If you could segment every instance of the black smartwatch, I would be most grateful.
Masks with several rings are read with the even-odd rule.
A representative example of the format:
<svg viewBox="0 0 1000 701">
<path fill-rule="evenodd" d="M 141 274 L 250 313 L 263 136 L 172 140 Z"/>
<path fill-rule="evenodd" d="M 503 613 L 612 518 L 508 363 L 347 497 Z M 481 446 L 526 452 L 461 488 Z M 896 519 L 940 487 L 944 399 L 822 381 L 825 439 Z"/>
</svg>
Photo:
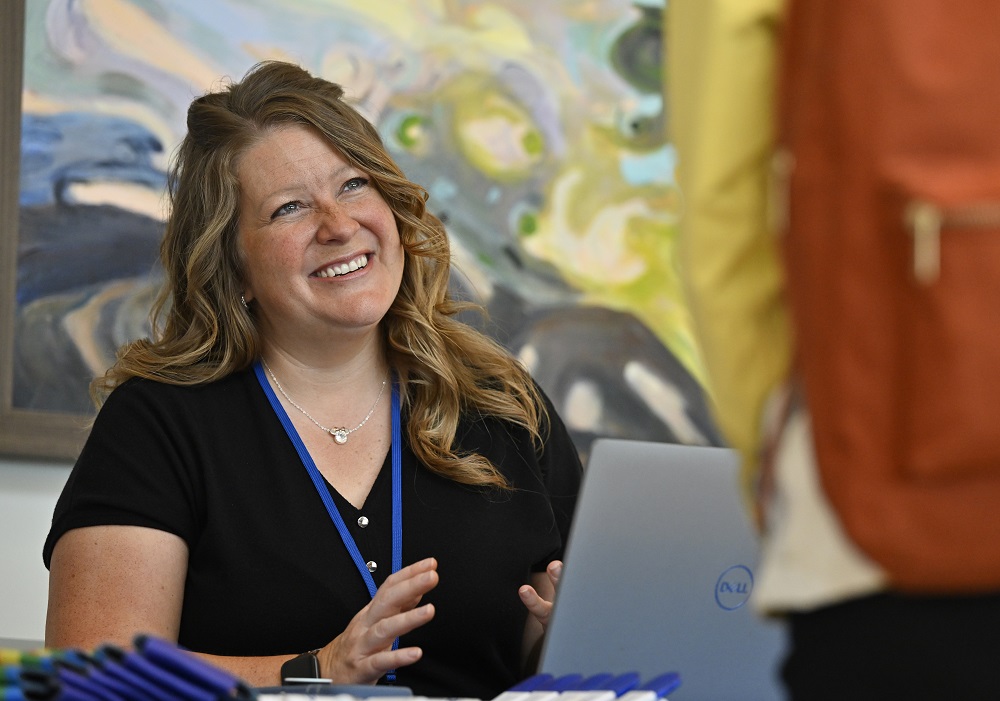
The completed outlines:
<svg viewBox="0 0 1000 701">
<path fill-rule="evenodd" d="M 289 660 L 282 664 L 280 672 L 283 685 L 326 683 L 331 681 L 321 677 L 319 661 L 317 655 L 318 650 L 313 650 L 301 654 Z"/>
</svg>

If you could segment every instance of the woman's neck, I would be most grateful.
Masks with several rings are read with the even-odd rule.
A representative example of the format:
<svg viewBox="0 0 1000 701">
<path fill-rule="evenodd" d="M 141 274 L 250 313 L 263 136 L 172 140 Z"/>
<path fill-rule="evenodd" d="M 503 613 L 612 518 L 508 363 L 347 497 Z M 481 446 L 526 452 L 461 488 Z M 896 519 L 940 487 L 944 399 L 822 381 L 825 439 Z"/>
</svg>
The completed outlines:
<svg viewBox="0 0 1000 701">
<path fill-rule="evenodd" d="M 315 397 L 355 397 L 366 396 L 373 387 L 377 387 L 389 376 L 389 365 L 385 354 L 381 337 L 374 336 L 362 343 L 349 345 L 341 343 L 323 348 L 292 348 L 276 344 L 265 344 L 262 358 L 270 370 L 280 381 L 286 392 L 305 401 Z"/>
</svg>

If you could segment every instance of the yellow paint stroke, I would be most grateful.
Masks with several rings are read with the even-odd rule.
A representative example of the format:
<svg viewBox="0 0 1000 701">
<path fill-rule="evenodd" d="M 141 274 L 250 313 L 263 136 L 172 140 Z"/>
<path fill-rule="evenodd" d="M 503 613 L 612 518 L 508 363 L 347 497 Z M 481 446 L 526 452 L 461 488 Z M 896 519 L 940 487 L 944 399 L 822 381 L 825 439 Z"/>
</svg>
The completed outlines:
<svg viewBox="0 0 1000 701">
<path fill-rule="evenodd" d="M 178 40 L 146 13 L 132 3 L 121 0 L 86 0 L 82 8 L 90 24 L 108 45 L 117 51 L 142 63 L 155 66 L 180 77 L 199 90 L 206 90 L 216 81 L 221 72 L 219 68 L 204 61 L 191 51 L 189 46 Z"/>
</svg>

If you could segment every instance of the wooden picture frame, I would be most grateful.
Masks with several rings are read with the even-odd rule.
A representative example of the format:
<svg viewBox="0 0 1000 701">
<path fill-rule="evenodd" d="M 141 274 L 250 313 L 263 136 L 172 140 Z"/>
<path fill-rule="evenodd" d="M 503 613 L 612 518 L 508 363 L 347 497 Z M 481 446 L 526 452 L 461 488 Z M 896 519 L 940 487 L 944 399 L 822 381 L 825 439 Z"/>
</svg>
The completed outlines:
<svg viewBox="0 0 1000 701">
<path fill-rule="evenodd" d="M 90 416 L 81 414 L 24 410 L 13 406 L 14 354 L 18 248 L 20 138 L 21 134 L 21 96 L 23 65 L 25 11 L 24 0 L 7 0 L 0 4 L 0 123 L 0 227 L 0 346 L 0 454 L 33 457 L 72 459 L 77 455 L 85 438 Z"/>
</svg>

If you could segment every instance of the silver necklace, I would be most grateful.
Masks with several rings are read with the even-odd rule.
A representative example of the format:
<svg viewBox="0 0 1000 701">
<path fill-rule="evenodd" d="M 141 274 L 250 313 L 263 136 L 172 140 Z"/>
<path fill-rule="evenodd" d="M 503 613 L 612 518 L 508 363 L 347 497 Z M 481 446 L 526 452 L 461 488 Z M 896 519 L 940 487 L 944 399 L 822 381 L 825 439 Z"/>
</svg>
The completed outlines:
<svg viewBox="0 0 1000 701">
<path fill-rule="evenodd" d="M 332 436 L 334 440 L 339 446 L 347 443 L 349 434 L 353 433 L 363 427 L 371 417 L 379 403 L 387 382 L 383 380 L 379 393 L 375 401 L 370 410 L 363 420 L 357 426 L 352 429 L 347 429 L 344 427 L 327 428 L 321 424 L 300 406 L 287 394 L 266 362 L 261 359 L 265 368 L 279 391 L 291 405 L 305 416 L 313 423 L 322 430 Z"/>
</svg>

